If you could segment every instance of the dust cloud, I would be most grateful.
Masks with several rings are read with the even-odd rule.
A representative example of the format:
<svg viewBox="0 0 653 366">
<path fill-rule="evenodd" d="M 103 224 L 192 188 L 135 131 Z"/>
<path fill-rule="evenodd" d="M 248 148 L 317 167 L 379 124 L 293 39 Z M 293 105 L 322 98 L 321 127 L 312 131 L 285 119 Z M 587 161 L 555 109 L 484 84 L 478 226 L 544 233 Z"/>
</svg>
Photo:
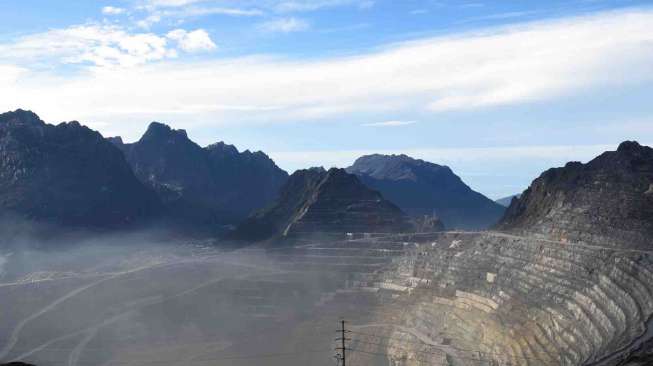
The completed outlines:
<svg viewBox="0 0 653 366">
<path fill-rule="evenodd" d="M 46 234 L 47 228 L 36 228 L 16 221 L 4 220 L 0 225 L 5 234 L 0 245 L 0 361 L 23 361 L 41 365 L 262 365 L 333 365 L 335 331 L 341 316 L 361 320 L 365 319 L 374 305 L 372 296 L 347 294 L 347 286 L 360 271 L 385 263 L 386 259 L 364 259 L 337 246 L 327 246 L 315 240 L 306 245 L 295 247 L 267 248 L 247 247 L 226 249 L 220 242 L 196 240 L 189 241 L 164 237 L 160 231 L 135 232 L 118 235 L 95 233 L 76 233 L 54 239 Z"/>
</svg>

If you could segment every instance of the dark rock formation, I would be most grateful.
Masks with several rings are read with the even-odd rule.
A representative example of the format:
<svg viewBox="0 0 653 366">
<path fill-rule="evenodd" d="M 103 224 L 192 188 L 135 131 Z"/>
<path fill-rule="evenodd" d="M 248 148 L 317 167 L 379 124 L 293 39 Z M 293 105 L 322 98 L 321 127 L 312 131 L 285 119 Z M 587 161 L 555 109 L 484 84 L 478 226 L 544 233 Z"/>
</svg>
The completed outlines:
<svg viewBox="0 0 653 366">
<path fill-rule="evenodd" d="M 36 366 L 34 365 L 21 362 L 12 362 L 8 363 L 0 364 L 0 366 Z"/>
<path fill-rule="evenodd" d="M 287 178 L 287 173 L 277 167 L 271 159 L 261 152 L 254 153 L 247 151 L 240 153 L 234 146 L 219 143 L 203 148 L 191 141 L 184 130 L 174 130 L 166 125 L 153 122 L 138 142 L 126 145 L 119 139 L 113 137 L 112 142 L 122 149 L 138 178 L 156 191 L 166 206 L 168 213 L 184 224 L 194 227 L 213 227 L 220 224 L 234 223 L 244 218 L 254 209 L 265 206 L 275 198 L 279 189 Z"/>
<path fill-rule="evenodd" d="M 414 159 L 404 155 L 369 155 L 357 159 L 353 166 L 346 168 L 348 172 L 358 175 L 362 182 L 372 188 L 379 191 L 389 200 L 395 203 L 405 212 L 412 216 L 419 216 L 435 213 L 439 216 L 447 228 L 480 229 L 494 225 L 500 218 L 504 211 L 503 207 L 470 188 L 447 167 L 438 165 L 421 160 Z"/>
<path fill-rule="evenodd" d="M 237 228 L 235 236 L 241 239 L 254 240 L 262 240 L 277 236 L 285 236 L 297 234 L 322 233 L 370 232 L 397 232 L 406 229 L 406 219 L 400 209 L 388 201 L 384 200 L 380 193 L 368 188 L 360 182 L 356 176 L 349 174 L 343 169 L 333 169 L 326 171 L 320 167 L 295 172 L 283 187 L 279 198 L 275 204 L 256 213 Z"/>
<path fill-rule="evenodd" d="M 623 142 L 616 151 L 606 152 L 586 164 L 576 162 L 568 163 L 565 167 L 550 169 L 537 178 L 518 200 L 514 200 L 498 228 L 509 231 L 520 231 L 545 235 L 556 240 L 567 241 L 581 241 L 611 245 L 621 244 L 650 247 L 653 236 L 653 195 L 649 194 L 653 180 L 653 149 L 640 145 L 636 142 Z"/>
<path fill-rule="evenodd" d="M 47 222 L 57 225 L 94 228 L 123 228 L 131 226 L 153 216 L 159 207 L 156 195 L 137 180 L 120 150 L 106 140 L 98 133 L 75 122 L 63 123 L 55 126 L 46 124 L 35 114 L 28 111 L 18 110 L 0 115 L 0 210 L 2 214 L 14 215 L 31 220 Z"/>
</svg>

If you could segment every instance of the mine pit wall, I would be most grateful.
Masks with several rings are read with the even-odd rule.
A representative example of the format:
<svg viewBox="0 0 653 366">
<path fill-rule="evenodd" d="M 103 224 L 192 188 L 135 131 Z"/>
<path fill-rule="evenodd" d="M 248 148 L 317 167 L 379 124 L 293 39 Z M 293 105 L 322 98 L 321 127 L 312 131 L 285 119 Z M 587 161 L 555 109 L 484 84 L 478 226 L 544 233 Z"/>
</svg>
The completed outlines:
<svg viewBox="0 0 653 366">
<path fill-rule="evenodd" d="M 465 234 L 443 233 L 408 247 L 407 254 L 396 259 L 392 269 L 384 272 L 375 287 L 395 292 L 394 303 L 378 313 L 378 322 L 390 324 L 387 347 L 382 351 L 389 354 L 388 363 L 392 365 L 418 365 L 426 359 L 446 365 L 615 365 L 652 336 L 649 326 L 653 312 L 653 261 L 649 254 L 600 249 L 486 233 Z M 424 338 L 433 344 L 427 353 L 423 348 Z M 436 352 L 446 356 L 443 364 Z"/>
</svg>

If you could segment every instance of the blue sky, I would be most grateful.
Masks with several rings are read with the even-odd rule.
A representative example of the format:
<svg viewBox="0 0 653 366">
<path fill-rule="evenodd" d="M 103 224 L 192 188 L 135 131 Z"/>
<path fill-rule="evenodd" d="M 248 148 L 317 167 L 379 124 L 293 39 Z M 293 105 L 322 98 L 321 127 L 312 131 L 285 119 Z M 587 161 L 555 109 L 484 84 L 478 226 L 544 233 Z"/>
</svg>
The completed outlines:
<svg viewBox="0 0 653 366">
<path fill-rule="evenodd" d="M 264 150 L 286 171 L 315 165 L 348 166 L 358 156 L 372 152 L 405 154 L 450 166 L 471 186 L 494 199 L 521 191 L 543 170 L 573 160 L 585 161 L 627 139 L 653 144 L 653 8 L 648 1 L 556 0 L 543 1 L 327 0 L 65 0 L 0 1 L 0 109 L 30 108 L 48 122 L 78 120 L 108 136 L 121 135 L 127 141 L 136 140 L 153 119 L 187 130 L 192 139 L 204 145 L 223 140 L 241 149 Z"/>
</svg>

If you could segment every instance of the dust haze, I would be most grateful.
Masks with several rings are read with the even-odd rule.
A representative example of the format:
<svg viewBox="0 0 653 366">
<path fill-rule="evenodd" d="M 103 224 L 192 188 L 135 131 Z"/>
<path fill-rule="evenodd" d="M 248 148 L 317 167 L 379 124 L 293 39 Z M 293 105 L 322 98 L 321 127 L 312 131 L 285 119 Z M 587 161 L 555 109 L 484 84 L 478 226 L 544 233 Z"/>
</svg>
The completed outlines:
<svg viewBox="0 0 653 366">
<path fill-rule="evenodd" d="M 328 248 L 315 239 L 296 247 L 269 249 L 252 247 L 223 249 L 220 242 L 163 238 L 160 231 L 147 231 L 116 235 L 77 233 L 65 239 L 48 239 L 42 227 L 37 228 L 11 220 L 3 220 L 1 225 L 7 234 L 0 251 L 0 359 L 25 361 L 40 365 L 222 365 L 334 365 L 334 340 L 340 317 L 345 316 L 352 320 L 364 321 L 373 306 L 373 296 L 347 296 L 347 288 L 354 277 L 384 265 L 389 260 L 382 256 L 364 259 L 354 254 L 340 255 L 344 247 L 333 244 Z"/>
</svg>

